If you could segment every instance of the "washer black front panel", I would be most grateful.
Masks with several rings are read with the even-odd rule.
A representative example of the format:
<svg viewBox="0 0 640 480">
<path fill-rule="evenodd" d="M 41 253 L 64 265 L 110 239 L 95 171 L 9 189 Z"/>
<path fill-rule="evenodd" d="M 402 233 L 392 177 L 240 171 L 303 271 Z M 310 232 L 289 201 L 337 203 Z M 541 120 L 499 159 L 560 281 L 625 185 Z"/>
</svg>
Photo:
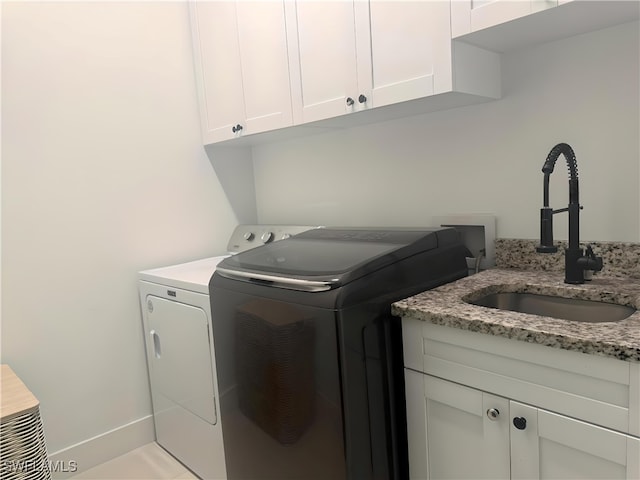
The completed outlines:
<svg viewBox="0 0 640 480">
<path fill-rule="evenodd" d="M 240 282 L 227 281 L 239 287 L 230 289 L 217 286 L 211 290 L 212 315 L 226 465 L 228 480 L 291 479 L 343 480 L 347 478 L 345 455 L 340 365 L 335 311 L 290 303 L 251 294 L 252 285 Z"/>
</svg>

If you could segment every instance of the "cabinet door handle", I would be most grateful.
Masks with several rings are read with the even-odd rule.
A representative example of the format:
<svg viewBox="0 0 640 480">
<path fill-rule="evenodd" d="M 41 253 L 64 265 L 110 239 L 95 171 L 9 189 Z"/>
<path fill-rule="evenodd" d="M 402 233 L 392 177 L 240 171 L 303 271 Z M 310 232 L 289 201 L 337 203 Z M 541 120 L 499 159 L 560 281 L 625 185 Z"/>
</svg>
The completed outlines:
<svg viewBox="0 0 640 480">
<path fill-rule="evenodd" d="M 347 97 L 346 102 L 347 106 L 351 106 L 355 103 L 354 102 L 353 98 L 349 97 Z"/>
<path fill-rule="evenodd" d="M 499 416 L 500 413 L 498 409 L 494 408 L 489 408 L 486 413 L 489 419 L 493 421 L 497 420 Z"/>
<path fill-rule="evenodd" d="M 513 422 L 513 423 L 516 428 L 520 430 L 524 430 L 526 427 L 526 423 L 527 425 L 526 419 L 523 417 L 514 417 Z"/>
<path fill-rule="evenodd" d="M 367 97 L 363 94 L 360 94 L 358 98 L 359 103 L 363 104 L 364 103 L 367 101 Z"/>
<path fill-rule="evenodd" d="M 238 124 L 237 125 L 232 127 L 232 132 L 234 133 L 239 132 L 243 129 L 242 125 Z"/>
</svg>

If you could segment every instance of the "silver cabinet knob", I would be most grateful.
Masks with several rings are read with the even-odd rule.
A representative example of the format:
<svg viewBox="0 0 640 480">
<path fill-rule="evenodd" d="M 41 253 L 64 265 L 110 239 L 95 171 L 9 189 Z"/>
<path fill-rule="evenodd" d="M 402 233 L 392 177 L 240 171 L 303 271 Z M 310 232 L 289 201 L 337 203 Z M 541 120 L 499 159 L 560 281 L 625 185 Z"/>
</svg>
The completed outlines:
<svg viewBox="0 0 640 480">
<path fill-rule="evenodd" d="M 497 420 L 499 416 L 500 413 L 498 409 L 494 408 L 489 408 L 486 413 L 488 418 L 493 421 Z"/>
</svg>

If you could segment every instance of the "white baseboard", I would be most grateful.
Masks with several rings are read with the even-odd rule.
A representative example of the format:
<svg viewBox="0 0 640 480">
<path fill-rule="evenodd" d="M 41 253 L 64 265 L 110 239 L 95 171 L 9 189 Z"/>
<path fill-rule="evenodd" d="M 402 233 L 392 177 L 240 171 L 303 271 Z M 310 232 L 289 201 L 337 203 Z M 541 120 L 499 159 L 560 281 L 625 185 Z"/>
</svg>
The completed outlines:
<svg viewBox="0 0 640 480">
<path fill-rule="evenodd" d="M 155 432 L 153 420 L 154 416 L 150 415 L 56 452 L 49 454 L 50 462 L 53 471 L 51 476 L 56 480 L 67 479 L 75 475 L 130 451 L 141 446 L 155 441 Z"/>
</svg>

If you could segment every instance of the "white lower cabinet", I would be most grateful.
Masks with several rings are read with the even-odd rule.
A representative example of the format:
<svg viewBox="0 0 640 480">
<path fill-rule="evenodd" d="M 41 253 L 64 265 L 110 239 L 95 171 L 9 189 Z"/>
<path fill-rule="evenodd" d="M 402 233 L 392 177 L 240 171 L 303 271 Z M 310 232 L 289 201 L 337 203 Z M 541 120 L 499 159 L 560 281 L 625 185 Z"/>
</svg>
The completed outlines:
<svg viewBox="0 0 640 480">
<path fill-rule="evenodd" d="M 409 431 L 410 479 L 615 479 L 628 480 L 640 478 L 638 468 L 640 453 L 640 439 L 462 385 L 406 369 L 405 373 L 407 390 L 407 416 Z"/>
<path fill-rule="evenodd" d="M 403 334 L 410 478 L 414 480 L 459 479 L 607 479 L 640 480 L 640 364 L 534 344 L 491 335 L 431 324 L 414 318 L 407 317 L 403 320 Z"/>
</svg>

